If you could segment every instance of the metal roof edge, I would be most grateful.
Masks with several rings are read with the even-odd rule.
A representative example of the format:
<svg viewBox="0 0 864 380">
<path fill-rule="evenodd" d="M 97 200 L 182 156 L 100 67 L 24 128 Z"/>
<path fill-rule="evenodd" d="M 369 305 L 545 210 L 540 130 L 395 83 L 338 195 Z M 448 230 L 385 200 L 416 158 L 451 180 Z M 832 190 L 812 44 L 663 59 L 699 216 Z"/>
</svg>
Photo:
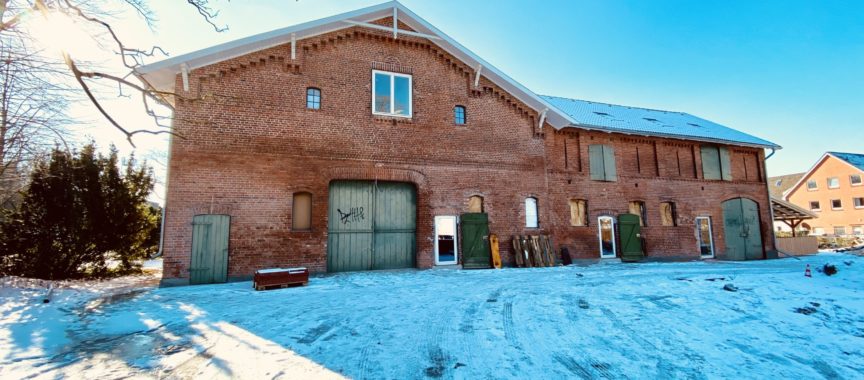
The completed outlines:
<svg viewBox="0 0 864 380">
<path fill-rule="evenodd" d="M 776 144 L 772 145 L 748 143 L 719 139 L 703 138 L 686 135 L 643 132 L 605 127 L 581 123 L 569 125 L 566 127 L 570 127 L 589 130 L 601 131 L 609 133 L 618 133 L 630 135 L 657 137 L 673 138 L 681 140 L 698 141 L 702 142 L 715 143 L 756 148 L 767 149 L 781 150 L 782 146 Z"/>
</svg>

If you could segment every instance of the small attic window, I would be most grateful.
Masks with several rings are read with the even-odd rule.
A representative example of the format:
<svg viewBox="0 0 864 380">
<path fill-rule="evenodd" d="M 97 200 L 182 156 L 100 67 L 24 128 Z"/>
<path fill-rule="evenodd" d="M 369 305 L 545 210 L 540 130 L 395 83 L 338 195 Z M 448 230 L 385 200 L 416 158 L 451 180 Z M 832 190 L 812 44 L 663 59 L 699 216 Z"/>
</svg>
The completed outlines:
<svg viewBox="0 0 864 380">
<path fill-rule="evenodd" d="M 653 118 L 642 118 L 645 120 L 651 122 L 658 122 L 658 120 Z"/>
<path fill-rule="evenodd" d="M 593 113 L 594 113 L 601 116 L 610 116 L 609 114 L 602 112 L 598 112 L 594 111 Z"/>
<path fill-rule="evenodd" d="M 686 123 L 689 125 L 695 127 L 700 127 L 702 126 L 694 123 Z"/>
</svg>

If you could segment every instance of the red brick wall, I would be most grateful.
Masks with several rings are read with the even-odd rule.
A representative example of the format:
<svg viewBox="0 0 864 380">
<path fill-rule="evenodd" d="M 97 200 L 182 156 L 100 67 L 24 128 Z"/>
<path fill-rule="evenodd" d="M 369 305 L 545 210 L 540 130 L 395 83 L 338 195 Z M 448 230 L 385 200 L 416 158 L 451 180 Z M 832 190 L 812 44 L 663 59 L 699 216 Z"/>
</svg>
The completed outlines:
<svg viewBox="0 0 864 380">
<path fill-rule="evenodd" d="M 698 242 L 695 233 L 695 217 L 711 216 L 715 248 L 718 257 L 722 257 L 725 250 L 722 207 L 722 201 L 739 197 L 750 198 L 759 204 L 764 243 L 767 250 L 773 250 L 769 213 L 765 183 L 755 179 L 752 173 L 759 172 L 757 163 L 762 161 L 762 151 L 755 149 L 734 147 L 730 158 L 733 181 L 712 181 L 693 178 L 694 156 L 698 175 L 701 179 L 701 164 L 700 143 L 656 138 L 635 137 L 598 132 L 566 130 L 554 133 L 547 137 L 547 153 L 550 157 L 548 198 L 552 205 L 552 214 L 548 216 L 557 244 L 566 246 L 573 257 L 590 258 L 599 257 L 597 216 L 627 213 L 630 201 L 645 201 L 647 213 L 646 226 L 641 229 L 645 238 L 649 257 L 678 258 L 699 258 Z M 618 182 L 602 182 L 589 180 L 588 148 L 589 144 L 606 144 L 614 147 L 618 174 Z M 588 203 L 589 226 L 575 227 L 570 225 L 569 199 L 586 199 Z M 677 226 L 661 226 L 660 202 L 674 202 L 677 210 Z M 564 168 L 563 140 L 567 140 L 567 154 L 569 163 L 582 160 L 582 172 L 577 165 L 570 164 Z M 745 167 L 743 156 L 753 157 L 753 167 Z M 679 177 L 677 161 L 684 163 Z M 581 158 L 569 157 L 581 151 Z M 639 165 L 635 162 L 638 148 Z"/>
<path fill-rule="evenodd" d="M 299 41 L 296 60 L 292 61 L 288 44 L 191 71 L 189 92 L 183 92 L 179 76 L 174 128 L 183 138 L 173 138 L 169 172 L 164 249 L 166 278 L 187 278 L 191 247 L 191 220 L 195 214 L 218 213 L 232 215 L 228 276 L 245 276 L 262 267 L 304 265 L 317 272 L 326 271 L 328 183 L 337 179 L 386 180 L 412 182 L 418 187 L 417 263 L 420 268 L 433 265 L 433 216 L 463 214 L 471 195 L 482 195 L 492 231 L 502 237 L 502 257 L 510 263 L 509 238 L 512 234 L 555 233 L 557 243 L 566 243 L 578 257 L 596 257 L 596 215 L 625 212 L 630 199 L 644 200 L 649 208 L 648 244 L 652 254 L 697 257 L 691 218 L 705 213 L 714 216 L 715 241 L 722 252 L 722 222 L 719 201 L 744 195 L 764 204 L 767 198 L 764 182 L 738 182 L 740 167 L 733 167 L 737 181 L 726 183 L 693 179 L 693 164 L 700 165 L 697 146 L 687 142 L 583 132 L 570 134 L 566 168 L 564 154 L 565 134 L 536 128 L 537 113 L 483 78 L 478 88 L 473 87 L 473 70 L 423 39 L 404 37 L 394 40 L 386 33 L 354 28 Z M 413 74 L 413 118 L 406 120 L 371 115 L 371 72 L 374 64 Z M 587 143 L 606 142 L 615 145 L 620 178 L 616 184 L 589 181 Z M 313 193 L 312 231 L 291 231 L 291 194 L 301 191 Z M 574 196 L 588 199 L 592 220 L 589 227 L 569 227 L 568 198 Z M 669 199 L 679 202 L 680 227 L 659 227 L 658 201 Z M 540 230 L 524 229 L 524 197 L 539 198 Z M 314 86 L 322 90 L 321 110 L 305 109 L 305 88 Z M 467 126 L 453 125 L 453 107 L 458 104 L 467 107 Z M 681 177 L 668 156 L 678 149 L 684 168 Z M 639 171 L 635 166 L 635 147 L 639 146 Z M 761 157 L 761 151 L 743 150 Z"/>
</svg>

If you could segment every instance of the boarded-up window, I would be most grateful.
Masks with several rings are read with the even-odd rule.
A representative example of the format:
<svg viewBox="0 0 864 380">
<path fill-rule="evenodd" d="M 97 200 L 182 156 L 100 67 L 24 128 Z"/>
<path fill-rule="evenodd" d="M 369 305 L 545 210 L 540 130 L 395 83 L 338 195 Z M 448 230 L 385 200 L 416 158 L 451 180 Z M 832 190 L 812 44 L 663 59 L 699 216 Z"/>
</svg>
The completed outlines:
<svg viewBox="0 0 864 380">
<path fill-rule="evenodd" d="M 724 147 L 710 146 L 704 145 L 700 147 L 703 171 L 703 178 L 709 180 L 721 180 L 730 181 L 732 180 L 730 158 L 728 149 Z"/>
<path fill-rule="evenodd" d="M 311 230 L 311 220 L 312 198 L 311 194 L 307 192 L 299 192 L 293 194 L 292 228 L 294 230 Z"/>
<path fill-rule="evenodd" d="M 674 202 L 661 202 L 660 205 L 661 222 L 663 226 L 677 226 L 677 214 L 675 204 Z"/>
<path fill-rule="evenodd" d="M 640 226 L 646 226 L 646 221 L 647 217 L 646 212 L 645 203 L 641 201 L 631 201 L 629 204 L 629 213 L 639 216 Z"/>
<path fill-rule="evenodd" d="M 614 150 L 612 146 L 595 144 L 596 145 L 589 145 L 590 174 L 592 180 L 607 181 L 617 181 L 617 177 Z"/>
<path fill-rule="evenodd" d="M 570 212 L 570 222 L 571 226 L 588 226 L 587 204 L 587 200 L 571 199 L 569 200 Z"/>
<path fill-rule="evenodd" d="M 469 197 L 468 204 L 468 212 L 473 213 L 480 213 L 484 212 L 483 197 L 476 195 Z"/>
<path fill-rule="evenodd" d="M 526 228 L 536 228 L 539 226 L 538 215 L 537 198 L 530 197 L 525 199 L 525 206 Z"/>
</svg>

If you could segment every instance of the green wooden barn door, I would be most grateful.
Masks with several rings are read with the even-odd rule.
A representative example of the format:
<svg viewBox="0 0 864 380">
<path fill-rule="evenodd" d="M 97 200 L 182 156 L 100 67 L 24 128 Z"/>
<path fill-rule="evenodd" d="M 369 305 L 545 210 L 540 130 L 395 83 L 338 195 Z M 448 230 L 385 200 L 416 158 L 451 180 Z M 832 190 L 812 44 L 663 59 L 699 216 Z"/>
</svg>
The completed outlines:
<svg viewBox="0 0 864 380">
<path fill-rule="evenodd" d="M 328 272 L 368 270 L 372 269 L 373 217 L 374 188 L 372 183 L 359 181 L 341 181 L 331 183 L 329 193 L 328 230 Z"/>
<path fill-rule="evenodd" d="M 760 220 L 758 210 L 758 206 L 756 202 L 745 198 L 741 198 L 742 212 L 742 225 L 747 236 L 745 240 L 746 244 L 745 256 L 747 260 L 764 259 L 761 233 Z"/>
<path fill-rule="evenodd" d="M 723 202 L 724 238 L 726 249 L 725 255 L 728 260 L 740 260 L 759 259 L 763 257 L 761 233 L 761 229 L 759 221 L 758 206 L 754 201 L 744 198 L 737 198 Z"/>
<path fill-rule="evenodd" d="M 405 183 L 382 182 L 360 181 L 335 181 L 330 184 L 328 215 L 328 271 L 332 272 L 413 267 L 416 248 L 416 194 L 413 185 Z"/>
<path fill-rule="evenodd" d="M 190 270 L 190 284 L 222 283 L 227 281 L 227 273 L 230 227 L 230 215 L 195 215 L 193 219 L 192 250 Z"/>
<path fill-rule="evenodd" d="M 638 261 L 644 258 L 641 241 L 641 229 L 638 215 L 628 214 L 620 214 L 618 218 L 619 233 L 621 244 L 620 252 L 622 261 Z"/>
<path fill-rule="evenodd" d="M 489 233 L 488 222 L 488 215 L 485 213 L 467 213 L 461 215 L 460 221 L 461 225 L 462 235 L 463 268 L 470 269 L 491 268 L 490 261 L 490 250 L 488 237 Z"/>
<path fill-rule="evenodd" d="M 374 221 L 374 269 L 383 269 L 406 268 L 414 267 L 416 228 L 416 196 L 412 185 L 406 183 L 384 182 L 377 182 Z"/>
</svg>

